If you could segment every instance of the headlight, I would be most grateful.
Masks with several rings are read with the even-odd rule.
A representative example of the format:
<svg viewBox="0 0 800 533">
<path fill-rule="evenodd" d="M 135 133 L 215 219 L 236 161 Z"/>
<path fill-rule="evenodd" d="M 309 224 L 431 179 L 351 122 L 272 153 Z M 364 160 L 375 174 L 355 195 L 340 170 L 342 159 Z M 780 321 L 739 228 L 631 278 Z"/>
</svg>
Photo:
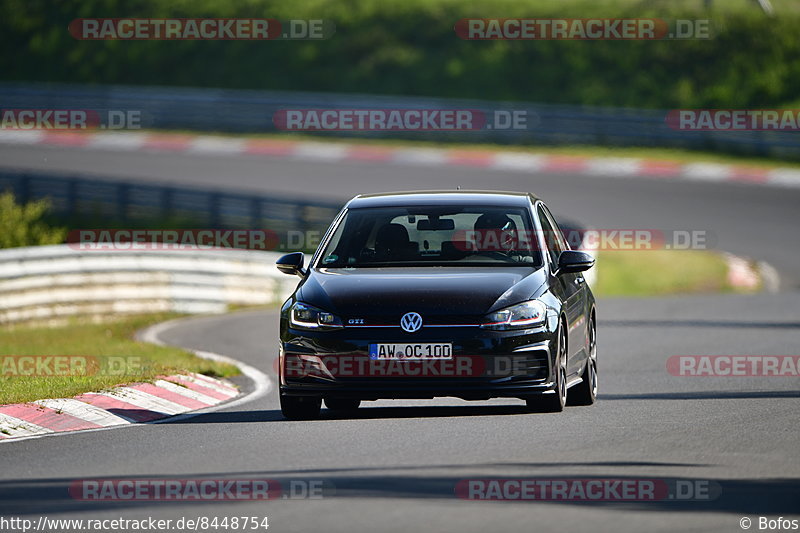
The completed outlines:
<svg viewBox="0 0 800 533">
<path fill-rule="evenodd" d="M 343 327 L 342 321 L 337 316 L 314 307 L 297 301 L 291 308 L 290 313 L 290 321 L 292 326 L 302 329 L 334 329 Z"/>
<path fill-rule="evenodd" d="M 488 314 L 486 317 L 482 327 L 490 329 L 504 330 L 513 329 L 523 329 L 539 325 L 545 322 L 546 316 L 546 306 L 542 303 L 536 300 L 532 300 Z"/>
</svg>

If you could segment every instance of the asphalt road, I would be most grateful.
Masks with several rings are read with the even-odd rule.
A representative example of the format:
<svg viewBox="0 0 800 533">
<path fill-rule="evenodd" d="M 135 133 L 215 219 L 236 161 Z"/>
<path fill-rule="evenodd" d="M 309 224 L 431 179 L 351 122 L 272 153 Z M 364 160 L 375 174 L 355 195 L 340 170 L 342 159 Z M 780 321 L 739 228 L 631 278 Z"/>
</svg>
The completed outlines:
<svg viewBox="0 0 800 533">
<path fill-rule="evenodd" d="M 188 183 L 209 183 L 250 190 L 313 191 L 335 197 L 379 190 L 450 187 L 534 190 L 559 213 L 599 227 L 708 229 L 717 235 L 719 247 L 771 262 L 784 276 L 783 294 L 701 296 L 651 299 L 608 299 L 599 301 L 600 399 L 596 406 L 569 408 L 562 414 L 526 414 L 520 401 L 467 402 L 456 400 L 370 402 L 354 418 L 336 418 L 324 411 L 321 421 L 291 422 L 281 420 L 276 393 L 238 407 L 167 423 L 44 438 L 0 445 L 0 516 L 102 518 L 268 516 L 272 531 L 740 531 L 739 518 L 749 516 L 757 530 L 759 516 L 774 518 L 800 515 L 800 463 L 798 459 L 798 378 L 684 378 L 667 373 L 666 359 L 677 354 L 797 354 L 800 328 L 800 308 L 797 291 L 800 254 L 796 251 L 799 192 L 758 187 L 514 173 L 490 174 L 479 170 L 324 163 L 265 159 L 141 156 L 43 149 L 38 155 L 22 148 L 1 148 L 2 165 L 33 166 L 34 159 L 67 170 L 89 164 L 96 172 Z M 69 485 L 80 479 L 266 478 L 291 481 L 323 482 L 324 498 L 235 503 L 81 502 L 69 496 Z M 621 479 L 683 480 L 719 491 L 714 499 L 610 502 L 481 502 L 458 499 L 453 492 L 459 480 L 476 478 Z M 224 316 L 192 319 L 167 330 L 161 337 L 170 343 L 224 353 L 271 374 L 278 336 L 274 311 L 250 311 Z"/>
</svg>

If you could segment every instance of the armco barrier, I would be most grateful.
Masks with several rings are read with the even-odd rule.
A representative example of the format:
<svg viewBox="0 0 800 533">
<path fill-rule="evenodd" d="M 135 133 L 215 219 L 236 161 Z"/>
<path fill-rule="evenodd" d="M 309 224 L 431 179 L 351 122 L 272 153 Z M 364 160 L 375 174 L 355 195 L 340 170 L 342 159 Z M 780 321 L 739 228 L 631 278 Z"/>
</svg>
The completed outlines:
<svg viewBox="0 0 800 533">
<path fill-rule="evenodd" d="M 336 132 L 337 136 L 405 138 L 510 144 L 588 144 L 612 146 L 663 146 L 800 158 L 800 136 L 778 131 L 681 131 L 670 128 L 666 122 L 667 110 L 555 105 L 526 102 L 498 102 L 478 100 L 351 94 L 209 89 L 203 88 L 121 86 L 101 86 L 0 82 L 0 100 L 4 109 L 77 109 L 92 110 L 102 114 L 110 110 L 140 112 L 142 128 L 223 132 L 260 133 L 277 131 L 272 116 L 281 109 L 471 109 L 490 114 L 497 110 L 524 111 L 528 119 L 526 129 L 487 128 L 478 131 L 462 132 Z"/>
<path fill-rule="evenodd" d="M 52 213 L 62 218 L 73 219 L 81 217 L 106 221 L 104 227 L 111 221 L 117 224 L 145 224 L 151 228 L 155 222 L 170 225 L 169 221 L 189 221 L 199 228 L 244 229 L 269 229 L 275 232 L 296 231 L 324 231 L 341 208 L 341 203 L 317 201 L 311 198 L 296 198 L 190 187 L 179 187 L 138 182 L 134 179 L 123 181 L 80 175 L 61 175 L 56 173 L 3 170 L 0 174 L 0 193 L 11 190 L 20 204 L 47 197 L 50 201 Z"/>
<path fill-rule="evenodd" d="M 101 251 L 79 251 L 65 245 L 0 250 L 0 324 L 24 321 L 43 321 L 77 315 L 171 311 L 189 313 L 222 312 L 230 305 L 259 305 L 282 301 L 295 287 L 299 279 L 281 274 L 273 264 L 280 254 L 271 252 L 237 250 Z"/>
</svg>

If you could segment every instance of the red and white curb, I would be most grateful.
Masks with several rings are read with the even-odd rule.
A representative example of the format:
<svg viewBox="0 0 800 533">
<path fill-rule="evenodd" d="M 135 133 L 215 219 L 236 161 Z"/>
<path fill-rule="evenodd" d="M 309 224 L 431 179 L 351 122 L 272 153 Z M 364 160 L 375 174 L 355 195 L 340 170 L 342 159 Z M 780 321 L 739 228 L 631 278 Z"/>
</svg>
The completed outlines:
<svg viewBox="0 0 800 533">
<path fill-rule="evenodd" d="M 776 293 L 780 287 L 780 279 L 778 273 L 772 266 L 765 262 L 755 262 L 746 258 L 733 255 L 725 252 L 724 256 L 727 263 L 727 281 L 731 286 L 741 290 L 750 291 L 763 290 L 767 292 Z"/>
<path fill-rule="evenodd" d="M 268 377 L 257 369 L 226 356 L 205 351 L 193 351 L 198 357 L 234 364 L 254 383 L 253 391 L 243 395 L 231 382 L 194 373 L 178 374 L 164 377 L 151 383 L 136 383 L 111 389 L 107 391 L 85 393 L 69 399 L 46 399 L 24 404 L 0 405 L 0 442 L 13 442 L 65 432 L 97 430 L 134 425 L 140 423 L 176 420 L 235 406 L 254 400 L 265 395 L 270 390 L 271 384 Z M 171 321 L 148 328 L 139 336 L 142 340 L 156 344 L 164 345 L 157 335 L 177 322 Z"/>
<path fill-rule="evenodd" d="M 212 406 L 239 395 L 238 389 L 228 382 L 197 374 L 170 375 L 151 383 L 137 383 L 101 392 L 83 394 L 73 398 L 40 400 L 31 403 L 0 406 L 0 439 L 9 440 L 18 437 L 27 437 L 57 432 L 85 430 L 151 421 L 194 410 Z"/>
<path fill-rule="evenodd" d="M 776 168 L 708 163 L 684 163 L 668 160 L 535 154 L 501 151 L 430 148 L 411 148 L 332 142 L 315 142 L 274 139 L 257 139 L 203 135 L 149 133 L 141 132 L 93 132 L 89 133 L 39 130 L 0 130 L 0 143 L 18 145 L 48 145 L 105 150 L 180 153 L 211 155 L 233 155 L 278 157 L 314 161 L 376 162 L 401 165 L 473 167 L 496 171 L 578 174 L 593 176 L 624 177 L 642 177 L 707 182 L 732 182 L 787 187 L 800 187 L 800 168 Z"/>
</svg>

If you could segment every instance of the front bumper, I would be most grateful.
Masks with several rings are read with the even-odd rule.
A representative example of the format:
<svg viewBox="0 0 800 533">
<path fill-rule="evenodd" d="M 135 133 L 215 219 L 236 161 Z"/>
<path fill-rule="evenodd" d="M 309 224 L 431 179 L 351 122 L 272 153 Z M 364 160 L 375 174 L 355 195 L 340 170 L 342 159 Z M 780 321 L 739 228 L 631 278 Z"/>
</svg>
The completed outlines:
<svg viewBox="0 0 800 533">
<path fill-rule="evenodd" d="M 487 399 L 497 397 L 525 398 L 550 393 L 554 390 L 552 349 L 555 333 L 546 327 L 517 331 L 495 331 L 472 327 L 455 327 L 449 328 L 425 328 L 413 334 L 407 334 L 398 328 L 369 328 L 349 327 L 334 331 L 306 331 L 286 328 L 282 335 L 279 362 L 281 394 L 295 396 L 321 396 L 355 398 L 366 400 L 401 398 L 428 398 L 450 396 L 471 400 Z M 442 361 L 377 361 L 369 359 L 369 344 L 378 342 L 453 343 L 453 359 Z"/>
</svg>

